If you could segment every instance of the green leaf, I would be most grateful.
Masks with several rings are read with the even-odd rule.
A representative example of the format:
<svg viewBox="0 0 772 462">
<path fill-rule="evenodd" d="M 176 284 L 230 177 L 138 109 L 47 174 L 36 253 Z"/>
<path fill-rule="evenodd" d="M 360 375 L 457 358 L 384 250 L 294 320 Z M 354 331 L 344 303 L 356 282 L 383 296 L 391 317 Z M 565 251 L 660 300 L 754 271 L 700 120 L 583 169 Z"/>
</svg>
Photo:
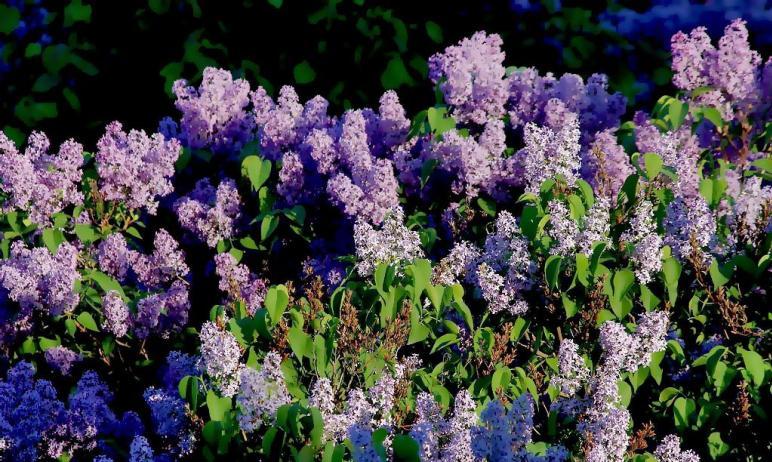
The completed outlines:
<svg viewBox="0 0 772 462">
<path fill-rule="evenodd" d="M 91 22 L 92 6 L 90 5 L 83 5 L 82 0 L 72 0 L 64 10 L 64 26 L 68 27 L 77 22 Z"/>
<path fill-rule="evenodd" d="M 265 297 L 264 303 L 271 321 L 273 325 L 277 324 L 288 306 L 289 298 L 287 288 L 283 285 L 269 287 Z"/>
<path fill-rule="evenodd" d="M 642 303 L 644 307 L 647 311 L 651 311 L 659 305 L 661 301 L 646 285 L 640 285 L 640 298 Z"/>
<path fill-rule="evenodd" d="M 633 272 L 627 269 L 623 269 L 615 272 L 613 279 L 613 295 L 616 300 L 621 300 L 633 286 L 635 282 L 635 276 Z"/>
<path fill-rule="evenodd" d="M 578 306 L 576 302 L 572 300 L 564 293 L 562 293 L 561 298 L 564 309 L 566 313 L 566 317 L 570 319 L 572 317 L 578 313 Z"/>
<path fill-rule="evenodd" d="M 86 312 L 81 312 L 77 317 L 77 322 L 87 329 L 95 332 L 99 332 L 99 329 L 93 317 L 90 313 Z"/>
<path fill-rule="evenodd" d="M 709 271 L 711 278 L 713 283 L 716 288 L 720 287 L 726 284 L 731 278 L 733 274 L 733 267 L 730 265 L 720 265 L 716 259 L 713 259 L 710 266 Z"/>
<path fill-rule="evenodd" d="M 712 432 L 708 437 L 708 448 L 709 454 L 714 460 L 725 454 L 730 450 L 730 446 L 723 441 L 719 432 Z"/>
<path fill-rule="evenodd" d="M 21 14 L 17 8 L 8 6 L 0 3 L 0 33 L 8 35 L 16 29 L 21 18 Z"/>
<path fill-rule="evenodd" d="M 261 241 L 264 241 L 270 237 L 277 228 L 279 224 L 279 217 L 275 215 L 268 215 L 264 217 L 261 223 L 261 229 L 260 233 L 261 237 Z"/>
<path fill-rule="evenodd" d="M 61 230 L 48 228 L 42 231 L 42 240 L 50 252 L 55 255 L 58 249 L 59 245 L 65 241 L 64 233 Z"/>
<path fill-rule="evenodd" d="M 447 113 L 447 108 L 443 107 L 432 107 L 427 110 L 427 118 L 431 129 L 434 134 L 439 136 L 447 131 L 456 128 L 456 122 L 453 117 L 449 116 Z"/>
<path fill-rule="evenodd" d="M 652 354 L 650 363 L 649 367 L 651 376 L 658 385 L 660 385 L 662 380 L 663 372 L 661 365 L 663 359 L 665 354 L 664 350 L 658 351 Z"/>
<path fill-rule="evenodd" d="M 662 403 L 666 404 L 679 394 L 679 390 L 673 387 L 667 387 L 660 392 L 658 400 Z"/>
<path fill-rule="evenodd" d="M 315 71 L 311 65 L 306 59 L 300 63 L 296 65 L 293 70 L 294 80 L 299 84 L 307 84 L 313 82 L 315 79 L 316 75 Z"/>
<path fill-rule="evenodd" d="M 303 357 L 312 357 L 313 347 L 313 342 L 310 336 L 302 330 L 296 327 L 293 327 L 288 330 L 287 338 L 293 352 L 298 359 L 302 361 Z"/>
<path fill-rule="evenodd" d="M 414 305 L 411 309 L 410 320 L 411 325 L 408 340 L 408 346 L 425 340 L 431 332 L 429 328 L 425 326 L 421 320 L 420 314 L 417 308 Z"/>
<path fill-rule="evenodd" d="M 407 85 L 409 86 L 414 84 L 414 80 L 410 75 L 401 56 L 397 55 L 392 58 L 387 64 L 380 78 L 382 86 L 386 89 L 396 89 L 403 85 Z"/>
<path fill-rule="evenodd" d="M 678 295 L 678 283 L 681 272 L 681 264 L 673 256 L 663 262 L 663 267 L 662 271 L 664 276 L 665 284 L 668 292 L 669 302 L 674 305 Z"/>
<path fill-rule="evenodd" d="M 762 386 L 765 382 L 765 378 L 769 365 L 764 361 L 763 357 L 754 351 L 740 349 L 741 354 L 745 368 L 749 372 L 754 383 L 758 387 Z"/>
<path fill-rule="evenodd" d="M 492 217 L 496 215 L 496 205 L 494 201 L 490 199 L 487 199 L 482 197 L 478 197 L 477 202 L 483 212 Z"/>
<path fill-rule="evenodd" d="M 425 29 L 428 36 L 432 41 L 438 44 L 443 44 L 443 35 L 442 30 L 440 25 L 432 21 L 427 21 L 425 24 Z"/>
<path fill-rule="evenodd" d="M 87 277 L 97 283 L 104 292 L 106 293 L 112 290 L 118 292 L 125 300 L 126 296 L 121 285 L 115 279 L 108 275 L 97 270 L 91 270 L 87 275 Z"/>
<path fill-rule="evenodd" d="M 562 260 L 562 256 L 558 255 L 552 255 L 548 257 L 545 263 L 545 278 L 547 283 L 550 288 L 554 289 L 558 289 L 559 279 L 561 267 Z"/>
<path fill-rule="evenodd" d="M 683 397 L 680 397 L 675 400 L 673 408 L 674 412 L 674 420 L 676 428 L 682 433 L 696 417 L 696 405 L 694 400 Z"/>
<path fill-rule="evenodd" d="M 670 121 L 670 124 L 673 130 L 677 130 L 683 123 L 688 113 L 688 104 L 682 102 L 674 98 L 669 104 L 668 113 Z"/>
<path fill-rule="evenodd" d="M 654 180 L 661 171 L 663 166 L 663 160 L 658 154 L 654 153 L 646 153 L 643 154 L 646 176 L 649 181 Z"/>
<path fill-rule="evenodd" d="M 432 348 L 430 352 L 432 354 L 439 350 L 443 349 L 458 342 L 457 334 L 453 333 L 448 333 L 443 335 L 436 339 Z"/>
<path fill-rule="evenodd" d="M 232 402 L 230 398 L 218 396 L 214 391 L 210 390 L 207 392 L 206 401 L 207 407 L 212 421 L 218 421 L 222 422 L 225 418 L 227 413 L 232 409 Z"/>
<path fill-rule="evenodd" d="M 199 402 L 199 378 L 192 376 L 185 376 L 180 381 L 178 385 L 178 391 L 181 397 L 189 403 L 191 409 L 194 411 L 198 408 Z"/>
<path fill-rule="evenodd" d="M 38 341 L 41 351 L 47 351 L 47 350 L 61 345 L 61 341 L 58 337 L 55 339 L 49 339 L 44 337 L 40 337 Z"/>
<path fill-rule="evenodd" d="M 77 223 L 74 227 L 75 234 L 82 242 L 87 244 L 92 243 L 97 240 L 98 237 L 96 231 L 92 225 L 88 224 L 81 223 Z"/>
<path fill-rule="evenodd" d="M 703 107 L 701 111 L 704 118 L 708 120 L 720 129 L 724 126 L 724 122 L 720 112 L 714 107 Z"/>
<path fill-rule="evenodd" d="M 257 191 L 267 180 L 270 176 L 272 166 L 271 162 L 256 155 L 249 155 L 242 160 L 242 175 L 246 176 L 249 180 L 253 191 Z"/>
<path fill-rule="evenodd" d="M 491 388 L 494 393 L 495 394 L 506 391 L 510 383 L 512 376 L 511 370 L 505 366 L 501 366 L 496 369 L 492 377 L 491 382 Z"/>
<path fill-rule="evenodd" d="M 398 435 L 393 438 L 392 446 L 394 454 L 394 460 L 413 462 L 420 462 L 419 451 L 419 446 L 417 442 L 407 435 Z"/>
<path fill-rule="evenodd" d="M 732 383 L 737 374 L 737 370 L 723 361 L 717 361 L 712 368 L 711 377 L 717 395 L 721 395 Z"/>
<path fill-rule="evenodd" d="M 573 194 L 567 197 L 571 217 L 576 221 L 580 221 L 579 220 L 586 215 L 586 210 L 582 201 L 577 195 Z"/>
</svg>

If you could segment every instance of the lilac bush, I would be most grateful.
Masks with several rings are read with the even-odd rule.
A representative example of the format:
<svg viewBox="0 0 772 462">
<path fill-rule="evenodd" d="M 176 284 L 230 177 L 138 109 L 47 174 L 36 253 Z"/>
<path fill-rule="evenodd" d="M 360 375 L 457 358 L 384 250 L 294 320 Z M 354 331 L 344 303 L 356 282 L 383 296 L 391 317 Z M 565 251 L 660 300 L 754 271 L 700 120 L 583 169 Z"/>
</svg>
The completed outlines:
<svg viewBox="0 0 772 462">
<path fill-rule="evenodd" d="M 410 117 L 395 91 L 384 92 L 376 107 L 338 109 L 318 95 L 303 102 L 295 88 L 284 85 L 276 94 L 224 69 L 205 68 L 199 85 L 180 80 L 172 88 L 178 115 L 162 120 L 156 134 L 111 122 L 92 150 L 69 139 L 54 153 L 45 134 L 33 131 L 23 149 L 0 135 L 0 457 L 15 462 L 47 459 L 117 461 L 225 460 L 632 461 L 761 460 L 769 449 L 767 430 L 771 371 L 768 305 L 772 211 L 769 59 L 750 48 L 744 21 L 735 19 L 715 45 L 703 27 L 674 35 L 671 46 L 674 96 L 662 96 L 653 108 L 632 108 L 604 74 L 556 76 L 533 68 L 506 67 L 502 37 L 481 31 L 430 57 L 427 69 L 438 103 Z"/>
</svg>

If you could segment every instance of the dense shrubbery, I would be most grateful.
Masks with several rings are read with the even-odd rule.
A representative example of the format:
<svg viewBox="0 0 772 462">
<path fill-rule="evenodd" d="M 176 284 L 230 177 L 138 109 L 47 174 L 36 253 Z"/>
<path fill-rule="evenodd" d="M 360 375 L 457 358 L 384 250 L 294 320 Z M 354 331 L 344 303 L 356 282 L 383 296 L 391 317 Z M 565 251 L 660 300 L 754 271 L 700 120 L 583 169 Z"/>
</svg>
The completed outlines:
<svg viewBox="0 0 772 462">
<path fill-rule="evenodd" d="M 178 80 L 172 87 L 181 116 L 163 119 L 153 135 L 111 122 L 92 152 L 71 139 L 54 148 L 43 133 L 32 133 L 23 147 L 0 136 L 0 202 L 3 206 L 0 275 L 0 344 L 3 361 L 0 400 L 0 456 L 10 460 L 173 460 L 182 459 L 558 461 L 567 459 L 688 461 L 713 458 L 762 460 L 771 448 L 767 430 L 770 399 L 769 286 L 772 203 L 769 112 L 772 94 L 772 63 L 750 49 L 744 22 L 734 21 L 715 45 L 702 28 L 672 37 L 674 84 L 679 94 L 660 98 L 650 113 L 639 111 L 628 121 L 625 96 L 609 92 L 606 76 L 542 75 L 534 68 L 504 67 L 501 37 L 480 32 L 429 58 L 428 73 L 437 90 L 437 104 L 409 118 L 395 91 L 384 92 L 377 107 L 331 115 L 322 96 L 301 102 L 294 88 L 284 86 L 274 94 L 220 69 L 206 68 L 200 85 Z"/>
</svg>

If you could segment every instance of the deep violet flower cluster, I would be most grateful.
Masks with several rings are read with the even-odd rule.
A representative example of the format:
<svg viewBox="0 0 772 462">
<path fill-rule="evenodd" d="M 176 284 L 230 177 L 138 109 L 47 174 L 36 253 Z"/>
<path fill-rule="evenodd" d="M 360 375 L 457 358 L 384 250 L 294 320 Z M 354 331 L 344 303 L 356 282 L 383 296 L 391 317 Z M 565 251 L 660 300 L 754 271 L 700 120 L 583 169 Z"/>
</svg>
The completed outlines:
<svg viewBox="0 0 772 462">
<path fill-rule="evenodd" d="M 3 212 L 18 210 L 27 212 L 30 220 L 35 223 L 44 226 L 51 221 L 52 215 L 71 205 L 80 205 L 84 198 L 78 187 L 82 176 L 81 167 L 83 163 L 83 147 L 72 139 L 62 143 L 57 154 L 49 154 L 50 142 L 46 135 L 40 132 L 34 132 L 29 136 L 26 148 L 23 153 L 19 151 L 14 143 L 4 133 L 0 132 L 0 191 L 8 196 L 1 207 Z"/>
<path fill-rule="evenodd" d="M 0 438 L 4 443 L 0 452 L 0 456 L 11 455 L 12 460 L 23 461 L 33 461 L 45 456 L 54 458 L 80 450 L 94 450 L 100 443 L 100 438 L 118 438 L 142 431 L 141 422 L 137 422 L 136 415 L 130 411 L 119 419 L 109 407 L 113 399 L 113 394 L 95 372 L 87 371 L 83 374 L 66 402 L 60 401 L 51 382 L 43 379 L 35 379 L 35 369 L 30 363 L 22 361 L 8 370 L 6 379 L 0 381 Z"/>
<path fill-rule="evenodd" d="M 145 208 L 149 214 L 156 214 L 158 207 L 158 199 L 173 192 L 171 181 L 174 171 L 174 165 L 182 148 L 177 139 L 166 139 L 160 132 L 149 136 L 142 130 L 132 130 L 126 133 L 119 122 L 113 122 L 107 125 L 105 134 L 98 142 L 95 156 L 97 169 L 99 176 L 99 190 L 106 200 L 120 201 L 130 208 L 135 209 Z"/>
<path fill-rule="evenodd" d="M 196 183 L 194 190 L 174 203 L 174 208 L 176 212 L 181 226 L 187 230 L 210 247 L 214 247 L 222 240 L 233 237 L 237 229 L 239 220 L 241 216 L 241 197 L 238 192 L 236 183 L 232 180 L 227 178 L 220 181 L 219 185 L 215 188 L 208 179 L 204 178 Z"/>
</svg>

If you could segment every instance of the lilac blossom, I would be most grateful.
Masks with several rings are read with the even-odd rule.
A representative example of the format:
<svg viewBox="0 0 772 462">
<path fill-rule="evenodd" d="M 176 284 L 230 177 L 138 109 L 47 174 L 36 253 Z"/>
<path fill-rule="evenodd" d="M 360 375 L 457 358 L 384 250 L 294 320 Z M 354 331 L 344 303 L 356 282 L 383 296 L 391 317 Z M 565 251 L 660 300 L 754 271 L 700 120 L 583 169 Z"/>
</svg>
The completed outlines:
<svg viewBox="0 0 772 462">
<path fill-rule="evenodd" d="M 538 192 L 543 181 L 561 175 L 570 187 L 575 184 L 580 166 L 580 151 L 578 122 L 576 116 L 572 114 L 558 130 L 545 126 L 541 127 L 529 122 L 525 127 L 523 136 L 525 148 L 518 153 L 523 170 L 525 189 L 529 192 Z"/>
<path fill-rule="evenodd" d="M 67 409 L 64 415 L 60 418 L 47 441 L 46 450 L 49 457 L 58 457 L 64 454 L 71 454 L 78 450 L 90 451 L 95 449 L 99 442 L 99 437 L 109 435 L 110 429 L 114 428 L 118 421 L 115 415 L 109 406 L 113 399 L 113 395 L 107 386 L 94 371 L 86 371 L 76 385 L 75 390 L 69 397 Z"/>
<path fill-rule="evenodd" d="M 8 298 L 18 303 L 21 310 L 19 316 L 23 318 L 30 316 L 34 310 L 43 310 L 54 316 L 70 312 L 76 307 L 80 299 L 73 286 L 80 278 L 77 268 L 77 248 L 66 242 L 61 243 L 54 256 L 45 248 L 28 249 L 22 241 L 14 241 L 11 245 L 9 259 L 0 262 L 0 286 L 6 291 Z"/>
<path fill-rule="evenodd" d="M 166 196 L 174 191 L 170 179 L 174 174 L 174 164 L 180 153 L 181 147 L 176 139 L 166 139 L 160 132 L 149 136 L 142 130 L 132 130 L 128 133 L 124 132 L 119 122 L 112 122 L 107 126 L 105 135 L 99 140 L 95 156 L 97 171 L 99 175 L 99 190 L 106 200 L 120 201 L 130 208 L 135 209 L 145 208 L 150 214 L 155 214 L 158 207 L 158 198 Z"/>
<path fill-rule="evenodd" d="M 154 462 L 154 453 L 146 437 L 140 435 L 135 437 L 132 441 L 130 445 L 129 458 L 129 462 Z"/>
<path fill-rule="evenodd" d="M 263 301 L 267 290 L 267 286 L 265 280 L 258 278 L 250 272 L 247 266 L 243 264 L 238 264 L 235 258 L 229 253 L 220 253 L 214 257 L 216 268 L 216 273 L 220 279 L 219 284 L 219 289 L 227 294 L 228 303 L 234 303 L 238 301 L 243 301 L 250 316 L 254 314 Z"/>
<path fill-rule="evenodd" d="M 549 73 L 542 77 L 534 67 L 513 72 L 508 78 L 509 96 L 507 105 L 510 122 L 514 127 L 524 126 L 529 123 L 546 124 L 555 129 L 556 125 L 547 122 L 551 117 L 555 122 L 555 110 L 570 111 L 578 116 L 583 142 L 589 141 L 595 133 L 617 127 L 626 108 L 626 98 L 620 93 L 608 94 L 608 77 L 602 74 L 593 74 L 585 83 L 580 76 L 567 73 L 558 78 Z M 554 105 L 553 99 L 559 101 L 562 107 Z"/>
<path fill-rule="evenodd" d="M 716 220 L 706 201 L 700 196 L 688 200 L 678 197 L 668 205 L 666 215 L 663 222 L 666 234 L 664 243 L 672 248 L 674 254 L 681 260 L 689 258 L 693 251 L 693 244 L 700 249 L 710 249 L 716 245 Z"/>
<path fill-rule="evenodd" d="M 772 221 L 772 186 L 764 185 L 761 178 L 755 176 L 746 179 L 741 183 L 737 181 L 733 191 L 729 191 L 734 203 L 729 207 L 726 218 L 727 223 L 731 231 L 730 238 L 730 245 L 755 244 L 765 232 L 769 232 Z M 734 183 L 730 181 L 730 187 Z"/>
<path fill-rule="evenodd" d="M 616 137 L 610 129 L 596 133 L 592 146 L 582 152 L 582 165 L 581 169 L 582 177 L 592 185 L 596 194 L 610 198 L 615 198 L 618 194 L 628 176 L 635 172 L 629 157 L 622 146 L 618 143 Z"/>
<path fill-rule="evenodd" d="M 423 256 L 418 233 L 410 230 L 403 224 L 404 218 L 404 213 L 401 208 L 394 208 L 386 217 L 378 230 L 362 219 L 356 222 L 354 229 L 354 238 L 357 260 L 357 271 L 362 276 L 368 276 L 373 273 L 377 265 L 384 263 L 390 265 L 406 263 Z"/>
<path fill-rule="evenodd" d="M 680 446 L 680 440 L 678 436 L 672 434 L 664 437 L 661 442 L 654 451 L 654 455 L 657 461 L 658 462 L 699 462 L 699 457 L 693 450 L 682 450 Z"/>
<path fill-rule="evenodd" d="M 179 383 L 184 376 L 195 376 L 200 374 L 199 362 L 199 358 L 193 355 L 174 350 L 169 352 L 166 359 L 166 364 L 163 370 L 162 382 L 166 391 L 172 393 L 177 392 Z"/>
<path fill-rule="evenodd" d="M 122 296 L 116 290 L 110 290 L 102 297 L 102 313 L 104 317 L 103 329 L 113 334 L 116 338 L 120 338 L 126 335 L 131 324 L 131 314 L 127 305 Z"/>
<path fill-rule="evenodd" d="M 504 105 L 508 96 L 503 63 L 505 55 L 501 48 L 503 43 L 499 34 L 490 34 L 480 31 L 452 46 L 447 47 L 444 52 L 429 57 L 429 77 L 433 83 L 438 84 L 446 103 L 453 108 L 452 115 L 460 122 L 470 122 L 480 124 L 491 118 L 500 118 L 504 113 Z"/>
<path fill-rule="evenodd" d="M 239 378 L 241 366 L 239 360 L 241 355 L 241 351 L 238 341 L 230 332 L 220 329 L 212 322 L 208 321 L 203 324 L 200 332 L 201 368 L 215 384 L 224 396 L 231 397 L 237 393 L 239 386 Z"/>
<path fill-rule="evenodd" d="M 697 138 L 691 134 L 689 127 L 685 125 L 675 132 L 662 133 L 641 111 L 635 114 L 636 129 L 635 133 L 637 149 L 642 153 L 656 153 L 661 157 L 665 166 L 671 168 L 677 175 L 677 180 L 673 183 L 672 188 L 675 194 L 691 199 L 699 195 L 700 172 L 698 166 L 700 151 Z M 659 176 L 657 181 L 666 181 L 663 177 Z"/>
<path fill-rule="evenodd" d="M 635 208 L 633 217 L 630 221 L 630 228 L 621 235 L 620 240 L 634 246 L 631 258 L 635 268 L 636 277 L 641 284 L 648 284 L 652 279 L 652 275 L 660 271 L 662 266 L 661 253 L 663 242 L 662 238 L 657 234 L 656 225 L 653 218 L 653 205 L 648 200 L 643 200 Z"/>
<path fill-rule="evenodd" d="M 64 376 L 69 375 L 74 365 L 82 360 L 81 355 L 70 349 L 62 346 L 56 346 L 46 350 L 44 354 L 47 364 Z"/>
<path fill-rule="evenodd" d="M 548 231 L 549 236 L 553 239 L 554 244 L 550 249 L 550 254 L 557 255 L 568 256 L 574 252 L 577 246 L 580 232 L 578 225 L 571 215 L 563 201 L 557 200 L 552 200 L 548 205 L 548 209 L 550 217 L 550 227 Z"/>
<path fill-rule="evenodd" d="M 274 351 L 268 352 L 259 371 L 247 367 L 241 370 L 240 386 L 236 401 L 239 410 L 238 419 L 240 428 L 246 432 L 253 432 L 257 430 L 264 424 L 272 423 L 278 409 L 283 405 L 290 403 L 291 399 L 281 369 L 281 357 Z"/>
<path fill-rule="evenodd" d="M 534 413 L 533 401 L 530 395 L 526 393 L 521 395 L 513 401 L 509 410 L 506 409 L 501 401 L 496 399 L 489 402 L 480 415 L 480 425 L 472 428 L 472 452 L 476 458 L 498 462 L 527 460 L 526 445 L 532 442 L 533 421 Z"/>
<path fill-rule="evenodd" d="M 154 249 L 151 255 L 145 255 L 137 252 L 133 254 L 132 263 L 132 268 L 137 277 L 138 281 L 148 288 L 157 289 L 164 287 L 187 276 L 189 272 L 189 268 L 185 262 L 184 252 L 179 248 L 179 244 L 165 229 L 159 229 L 156 234 L 154 240 Z"/>
<path fill-rule="evenodd" d="M 690 92 L 706 86 L 713 90 L 695 96 L 695 100 L 700 104 L 709 104 L 719 109 L 725 119 L 732 119 L 735 111 L 750 113 L 762 100 L 763 94 L 761 76 L 761 56 L 750 48 L 748 41 L 748 33 L 745 20 L 735 19 L 725 28 L 723 37 L 719 40 L 717 49 L 712 45 L 704 27 L 695 28 L 688 35 L 681 32 L 676 33 L 671 39 L 671 50 L 673 55 L 672 68 L 674 73 L 673 82 L 676 87 Z"/>
<path fill-rule="evenodd" d="M 207 177 L 196 183 L 195 189 L 187 196 L 182 197 L 174 203 L 174 209 L 177 214 L 181 226 L 192 233 L 199 239 L 207 243 L 210 247 L 214 248 L 220 240 L 229 239 L 235 234 L 241 214 L 241 199 L 234 181 L 230 179 L 223 179 L 215 189 Z"/>
<path fill-rule="evenodd" d="M 251 140 L 254 135 L 254 122 L 248 111 L 250 86 L 246 80 L 240 79 L 234 80 L 229 71 L 208 67 L 204 69 L 202 81 L 198 89 L 188 85 L 185 80 L 177 80 L 174 84 L 172 90 L 176 97 L 175 105 L 182 113 L 178 134 L 175 126 L 171 128 L 171 133 L 181 140 L 184 145 L 194 149 L 210 148 L 215 152 L 231 153 L 238 152 L 244 144 Z M 169 125 L 171 121 L 166 121 L 164 125 Z"/>
<path fill-rule="evenodd" d="M 580 387 L 588 380 L 590 372 L 578 352 L 578 346 L 570 339 L 564 339 L 560 345 L 558 357 L 558 364 L 559 374 L 552 377 L 551 384 L 560 390 L 564 395 L 573 396 Z"/>
<path fill-rule="evenodd" d="M 610 230 L 610 202 L 607 197 L 599 196 L 582 219 L 582 229 L 577 238 L 577 244 L 578 250 L 586 255 L 591 255 L 593 244 L 600 243 L 610 244 L 610 238 L 608 237 Z"/>
<path fill-rule="evenodd" d="M 7 195 L 5 202 L 0 205 L 3 212 L 9 212 L 15 210 L 26 212 L 33 223 L 43 226 L 50 224 L 52 215 L 63 210 L 70 205 L 80 205 L 83 201 L 83 196 L 78 187 L 82 176 L 81 167 L 83 163 L 83 147 L 72 139 L 62 143 L 57 154 L 49 154 L 50 142 L 43 132 L 32 132 L 28 139 L 26 148 L 22 154 L 13 143 L 4 133 L 0 132 L 0 192 Z"/>
<path fill-rule="evenodd" d="M 39 444 L 50 435 L 52 429 L 65 410 L 64 404 L 57 399 L 56 391 L 49 380 L 38 380 L 34 378 L 35 371 L 32 365 L 25 361 L 21 361 L 10 368 L 5 379 L 0 381 L 0 437 L 4 442 L 5 450 L 14 453 L 14 460 L 22 462 L 31 462 L 39 459 L 41 455 L 38 450 Z"/>
</svg>

